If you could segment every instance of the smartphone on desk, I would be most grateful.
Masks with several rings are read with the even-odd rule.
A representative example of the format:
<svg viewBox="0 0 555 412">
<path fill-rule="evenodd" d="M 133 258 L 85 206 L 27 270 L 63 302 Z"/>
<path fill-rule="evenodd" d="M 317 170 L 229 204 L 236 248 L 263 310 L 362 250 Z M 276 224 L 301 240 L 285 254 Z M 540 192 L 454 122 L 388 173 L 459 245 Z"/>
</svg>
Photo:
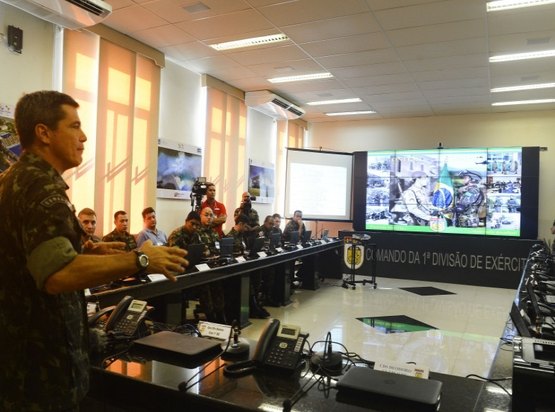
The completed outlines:
<svg viewBox="0 0 555 412">
<path fill-rule="evenodd" d="M 139 328 L 143 323 L 146 315 L 152 308 L 147 307 L 147 302 L 145 301 L 134 299 L 130 296 L 125 296 L 117 305 L 105 308 L 90 316 L 88 320 L 89 326 L 101 329 L 107 332 L 112 332 L 112 334 L 131 338 L 136 335 Z"/>
</svg>

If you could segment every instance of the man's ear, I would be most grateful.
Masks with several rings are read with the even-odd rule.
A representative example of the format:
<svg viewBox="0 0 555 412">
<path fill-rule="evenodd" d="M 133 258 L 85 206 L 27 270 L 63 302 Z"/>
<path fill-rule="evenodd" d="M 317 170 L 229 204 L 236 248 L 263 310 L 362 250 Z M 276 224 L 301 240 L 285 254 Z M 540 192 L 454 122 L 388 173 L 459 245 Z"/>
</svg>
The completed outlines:
<svg viewBox="0 0 555 412">
<path fill-rule="evenodd" d="M 40 123 L 35 126 L 35 135 L 39 141 L 45 145 L 49 145 L 50 143 L 50 139 L 51 135 L 50 130 L 47 126 L 41 123 Z"/>
</svg>

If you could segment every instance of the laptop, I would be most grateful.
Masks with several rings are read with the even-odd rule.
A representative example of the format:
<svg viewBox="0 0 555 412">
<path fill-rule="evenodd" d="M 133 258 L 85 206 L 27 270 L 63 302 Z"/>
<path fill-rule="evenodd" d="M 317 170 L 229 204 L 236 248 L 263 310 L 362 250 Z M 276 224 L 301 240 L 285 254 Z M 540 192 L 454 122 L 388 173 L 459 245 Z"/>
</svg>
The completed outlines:
<svg viewBox="0 0 555 412">
<path fill-rule="evenodd" d="M 338 381 L 336 386 L 338 390 L 336 398 L 339 402 L 352 403 L 356 405 L 370 407 L 377 410 L 400 410 L 423 411 L 438 411 L 442 386 L 442 382 L 430 379 L 425 379 L 379 371 L 364 367 L 351 367 Z"/>
<path fill-rule="evenodd" d="M 220 341 L 167 331 L 162 331 L 157 333 L 135 340 L 131 348 L 133 352 L 148 356 L 154 359 L 170 363 L 184 363 L 193 364 L 197 362 L 203 363 L 207 357 L 214 357 L 221 351 Z"/>
</svg>

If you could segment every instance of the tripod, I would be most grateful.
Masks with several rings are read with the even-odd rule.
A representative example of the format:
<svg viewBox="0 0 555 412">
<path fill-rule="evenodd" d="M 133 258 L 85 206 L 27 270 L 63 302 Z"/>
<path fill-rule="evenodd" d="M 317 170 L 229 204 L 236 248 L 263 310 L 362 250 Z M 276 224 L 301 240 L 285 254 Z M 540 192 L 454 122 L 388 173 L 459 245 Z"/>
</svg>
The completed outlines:
<svg viewBox="0 0 555 412">
<path fill-rule="evenodd" d="M 369 243 L 369 239 L 362 239 L 354 237 L 344 237 L 344 250 L 347 255 L 344 261 L 349 267 L 349 272 L 345 278 L 344 276 L 342 287 L 348 289 L 350 285 L 354 291 L 357 283 L 362 283 L 363 287 L 367 283 L 372 284 L 374 289 L 377 289 L 376 274 L 376 263 L 377 259 L 376 255 L 377 247 L 375 243 Z M 367 255 L 366 252 L 369 249 L 373 250 L 372 251 L 370 262 L 371 262 L 371 271 L 370 275 L 371 279 L 355 280 L 356 271 L 361 268 L 366 260 Z"/>
</svg>

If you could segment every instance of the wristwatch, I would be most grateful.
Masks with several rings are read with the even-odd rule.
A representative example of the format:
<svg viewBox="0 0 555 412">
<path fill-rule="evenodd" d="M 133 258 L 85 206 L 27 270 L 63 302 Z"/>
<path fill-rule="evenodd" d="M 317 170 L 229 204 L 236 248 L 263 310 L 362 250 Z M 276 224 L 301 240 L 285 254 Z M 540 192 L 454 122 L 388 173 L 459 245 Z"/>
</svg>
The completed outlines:
<svg viewBox="0 0 555 412">
<path fill-rule="evenodd" d="M 149 260 L 148 256 L 144 253 L 138 250 L 134 250 L 134 251 L 137 256 L 136 257 L 136 263 L 137 267 L 141 270 L 145 270 L 149 265 Z"/>
</svg>

